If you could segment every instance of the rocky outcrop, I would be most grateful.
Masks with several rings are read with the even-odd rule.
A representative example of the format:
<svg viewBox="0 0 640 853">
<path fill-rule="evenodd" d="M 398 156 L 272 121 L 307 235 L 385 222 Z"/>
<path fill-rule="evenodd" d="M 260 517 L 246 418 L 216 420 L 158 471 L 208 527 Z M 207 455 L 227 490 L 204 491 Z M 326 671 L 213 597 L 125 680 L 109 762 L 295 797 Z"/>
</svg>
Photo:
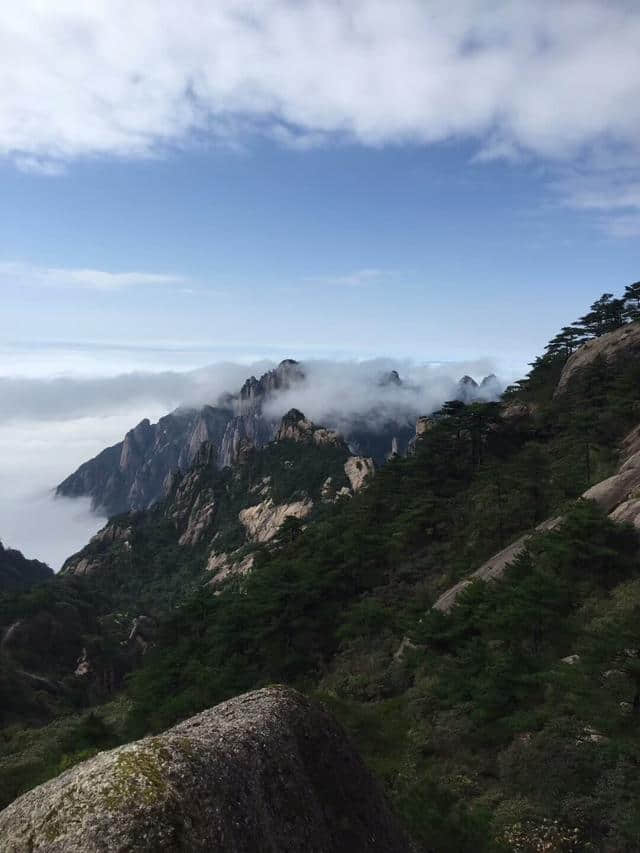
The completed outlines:
<svg viewBox="0 0 640 853">
<path fill-rule="evenodd" d="M 27 850 L 54 853 L 102 853 L 132 851 L 206 851 L 224 853 L 375 853 L 405 853 L 412 849 L 371 776 L 334 719 L 294 691 L 277 686 L 240 696 L 186 721 L 162 734 L 102 753 L 19 798 L 0 814 L 0 848 L 3 853 L 22 853 Z"/>
<path fill-rule="evenodd" d="M 305 417 L 303 413 L 296 409 L 291 409 L 282 419 L 276 435 L 276 441 L 294 441 L 299 443 L 310 444 L 320 447 L 335 447 L 347 450 L 347 446 L 342 437 L 336 432 L 316 425 Z"/>
<path fill-rule="evenodd" d="M 216 517 L 217 505 L 216 495 L 212 483 L 211 474 L 216 465 L 216 448 L 208 442 L 201 446 L 191 469 L 183 476 L 178 478 L 173 482 L 164 513 L 175 525 L 180 535 L 180 545 L 196 545 L 211 531 Z"/>
<path fill-rule="evenodd" d="M 168 478 L 173 471 L 186 471 L 193 462 L 202 444 L 208 442 L 219 448 L 233 413 L 232 409 L 206 406 L 199 410 L 178 410 L 154 424 L 145 419 L 126 435 L 122 442 L 107 449 L 93 459 L 85 463 L 73 474 L 57 487 L 57 494 L 70 497 L 89 496 L 93 506 L 111 516 L 132 510 L 136 511 L 148 508 L 164 496 Z"/>
<path fill-rule="evenodd" d="M 24 557 L 21 552 L 13 549 L 5 549 L 0 541 L 0 592 L 12 590 L 24 589 L 47 580 L 53 577 L 53 571 L 49 566 L 37 560 L 30 560 Z"/>
<path fill-rule="evenodd" d="M 269 498 L 260 503 L 240 511 L 239 518 L 247 533 L 248 538 L 254 543 L 267 543 L 276 536 L 287 517 L 302 519 L 306 518 L 312 511 L 314 505 L 311 499 L 307 498 L 282 504 L 274 504 L 273 499 Z"/>
<path fill-rule="evenodd" d="M 555 392 L 556 396 L 562 395 L 580 372 L 594 363 L 597 359 L 602 358 L 608 361 L 614 361 L 621 357 L 627 358 L 640 358 L 640 322 L 635 322 L 623 326 L 613 331 L 587 342 L 576 350 L 568 359 L 563 369 Z"/>
<path fill-rule="evenodd" d="M 630 522 L 640 529 L 640 425 L 627 435 L 621 445 L 621 461 L 617 473 L 596 484 L 583 493 L 582 499 L 594 501 L 606 511 L 612 519 L 621 522 Z M 499 577 L 503 574 L 506 568 L 524 549 L 531 534 L 525 534 L 494 556 L 475 571 L 442 594 L 433 606 L 437 609 L 447 613 L 454 604 L 460 592 L 474 580 L 486 580 Z M 554 529 L 563 520 L 560 516 L 545 521 L 536 528 L 537 533 Z"/>
<path fill-rule="evenodd" d="M 344 470 L 354 493 L 360 490 L 366 483 L 368 479 L 374 476 L 375 468 L 372 458 L 350 456 L 344 464 Z"/>
<path fill-rule="evenodd" d="M 457 583 L 440 596 L 432 607 L 446 613 L 452 608 L 461 592 L 474 581 L 479 580 L 485 581 L 501 577 L 510 563 L 523 551 L 531 534 L 525 534 L 492 557 L 467 577 Z M 560 516 L 545 521 L 536 528 L 537 533 L 551 530 L 561 522 Z"/>
<path fill-rule="evenodd" d="M 232 576 L 241 576 L 249 573 L 253 567 L 255 560 L 255 555 L 252 553 L 242 553 L 244 549 L 238 549 L 237 551 L 229 553 L 225 552 L 217 553 L 215 551 L 210 554 L 207 566 L 207 571 L 213 575 L 209 583 L 212 586 L 217 586 Z"/>
</svg>

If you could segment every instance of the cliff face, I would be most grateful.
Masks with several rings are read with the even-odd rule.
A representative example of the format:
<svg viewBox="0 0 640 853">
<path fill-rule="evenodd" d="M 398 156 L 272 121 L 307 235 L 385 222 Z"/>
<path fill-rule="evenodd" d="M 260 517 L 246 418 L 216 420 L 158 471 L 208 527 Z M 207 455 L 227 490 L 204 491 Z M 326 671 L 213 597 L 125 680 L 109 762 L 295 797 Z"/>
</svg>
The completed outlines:
<svg viewBox="0 0 640 853">
<path fill-rule="evenodd" d="M 58 486 L 57 493 L 67 497 L 90 496 L 94 508 L 100 508 L 111 516 L 131 510 L 147 509 L 163 495 L 168 475 L 175 470 L 185 470 L 193 461 L 201 445 L 207 441 L 219 446 L 233 413 L 230 409 L 207 406 L 200 410 L 179 410 L 163 418 L 155 425 L 145 419 L 126 435 L 122 442 L 104 451 L 92 460 L 85 463 L 73 474 Z"/>
<path fill-rule="evenodd" d="M 558 396 L 563 394 L 580 371 L 591 365 L 599 358 L 612 362 L 621 357 L 636 359 L 640 357 L 640 322 L 634 322 L 589 341 L 576 350 L 568 359 L 562 371 L 556 390 L 555 395 Z"/>
<path fill-rule="evenodd" d="M 347 444 L 338 433 L 315 425 L 296 410 L 291 410 L 280 422 L 274 441 L 257 450 L 250 441 L 240 441 L 236 462 L 220 471 L 216 446 L 208 442 L 200 446 L 191 467 L 183 474 L 177 472 L 166 482 L 167 496 L 152 512 L 172 523 L 179 546 L 204 548 L 201 567 L 206 579 L 218 583 L 232 575 L 245 573 L 253 566 L 253 551 L 266 544 L 276 545 L 282 527 L 288 519 L 297 519 L 300 523 L 309 518 L 320 503 L 353 496 L 375 472 L 372 459 L 351 456 Z M 114 566 L 136 566 L 140 544 L 139 529 L 144 528 L 148 513 L 113 518 L 81 552 L 69 558 L 61 573 L 76 575 L 108 574 Z"/>
<path fill-rule="evenodd" d="M 94 508 L 99 508 L 111 516 L 125 512 L 147 509 L 166 494 L 169 479 L 175 471 L 184 472 L 191 466 L 203 444 L 208 443 L 215 449 L 215 464 L 221 468 L 232 465 L 237 460 L 243 446 L 262 447 L 274 437 L 278 422 L 263 417 L 262 404 L 276 391 L 285 390 L 305 376 L 297 362 L 286 359 L 276 368 L 258 379 L 250 377 L 236 396 L 227 395 L 218 407 L 206 406 L 199 410 L 177 410 L 154 424 L 145 419 L 127 434 L 122 442 L 106 450 L 82 466 L 58 486 L 57 493 L 67 497 L 90 496 Z"/>
<path fill-rule="evenodd" d="M 188 720 L 160 735 L 100 754 L 19 798 L 0 814 L 0 849 L 5 853 L 40 850 L 50 853 L 106 853 L 110 851 L 219 851 L 223 853 L 369 853 L 407 853 L 412 847 L 387 807 L 379 789 L 341 729 L 328 714 L 291 689 L 273 687 L 240 696 Z"/>
</svg>

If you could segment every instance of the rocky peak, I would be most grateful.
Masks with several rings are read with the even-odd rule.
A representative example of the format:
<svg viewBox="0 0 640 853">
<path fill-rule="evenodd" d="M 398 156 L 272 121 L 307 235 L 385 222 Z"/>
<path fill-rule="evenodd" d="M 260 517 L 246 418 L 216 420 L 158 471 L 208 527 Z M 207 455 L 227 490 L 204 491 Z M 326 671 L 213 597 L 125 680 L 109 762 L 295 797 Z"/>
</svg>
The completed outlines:
<svg viewBox="0 0 640 853">
<path fill-rule="evenodd" d="M 304 372 L 298 362 L 292 359 L 285 359 L 274 369 L 265 373 L 258 379 L 254 376 L 250 377 L 241 388 L 238 404 L 238 414 L 243 414 L 260 409 L 264 400 L 277 391 L 287 390 L 295 384 L 303 380 L 305 376 Z"/>
<path fill-rule="evenodd" d="M 316 426 L 310 420 L 306 419 L 303 413 L 293 407 L 283 417 L 276 436 L 276 441 L 292 441 L 320 446 L 331 446 L 347 448 L 343 439 L 337 432 Z"/>
</svg>

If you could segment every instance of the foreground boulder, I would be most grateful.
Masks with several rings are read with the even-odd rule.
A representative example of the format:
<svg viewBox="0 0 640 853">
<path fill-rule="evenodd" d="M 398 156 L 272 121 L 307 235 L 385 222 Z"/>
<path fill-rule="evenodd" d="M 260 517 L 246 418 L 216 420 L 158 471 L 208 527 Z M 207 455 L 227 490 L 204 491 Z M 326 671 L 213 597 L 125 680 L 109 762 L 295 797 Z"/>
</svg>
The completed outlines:
<svg viewBox="0 0 640 853">
<path fill-rule="evenodd" d="M 357 853 L 369 851 L 404 853 L 412 849 L 390 813 L 377 786 L 334 719 L 293 690 L 275 687 L 249 693 L 221 704 L 190 719 L 165 732 L 94 757 L 19 798 L 0 814 L 0 850 L 4 853 L 47 851 L 54 853 L 110 853 L 114 851 L 218 851 L 226 853 Z"/>
</svg>

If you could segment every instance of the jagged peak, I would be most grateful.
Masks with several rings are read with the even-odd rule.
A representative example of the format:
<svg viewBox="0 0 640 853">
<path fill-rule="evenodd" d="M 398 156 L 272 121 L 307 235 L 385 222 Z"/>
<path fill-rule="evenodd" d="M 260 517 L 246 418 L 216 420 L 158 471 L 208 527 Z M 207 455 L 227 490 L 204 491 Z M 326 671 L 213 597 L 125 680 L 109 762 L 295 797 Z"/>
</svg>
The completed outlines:
<svg viewBox="0 0 640 853">
<path fill-rule="evenodd" d="M 292 408 L 282 418 L 276 437 L 276 441 L 292 441 L 303 443 L 314 444 L 318 446 L 326 446 L 347 447 L 341 435 L 335 431 L 316 426 L 312 421 L 308 420 L 300 410 Z"/>
</svg>

